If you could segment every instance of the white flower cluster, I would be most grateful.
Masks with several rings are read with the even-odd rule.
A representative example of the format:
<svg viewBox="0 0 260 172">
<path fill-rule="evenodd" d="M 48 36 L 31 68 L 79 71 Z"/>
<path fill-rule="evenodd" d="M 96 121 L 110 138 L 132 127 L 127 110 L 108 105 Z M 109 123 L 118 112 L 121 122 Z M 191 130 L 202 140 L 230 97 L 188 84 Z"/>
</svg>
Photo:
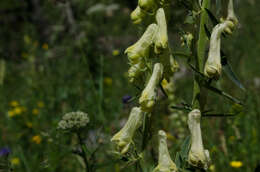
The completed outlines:
<svg viewBox="0 0 260 172">
<path fill-rule="evenodd" d="M 58 124 L 58 129 L 60 129 L 66 131 L 78 131 L 78 130 L 83 128 L 86 127 L 89 122 L 89 118 L 87 113 L 82 112 L 78 111 L 79 112 L 71 112 L 67 113 L 63 116 L 61 121 Z"/>
</svg>

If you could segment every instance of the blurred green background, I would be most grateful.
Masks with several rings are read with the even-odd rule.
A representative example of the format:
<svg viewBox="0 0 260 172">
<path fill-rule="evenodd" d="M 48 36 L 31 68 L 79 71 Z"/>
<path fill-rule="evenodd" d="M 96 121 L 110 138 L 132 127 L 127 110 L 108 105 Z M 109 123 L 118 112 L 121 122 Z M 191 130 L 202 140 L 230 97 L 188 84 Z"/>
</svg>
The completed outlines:
<svg viewBox="0 0 260 172">
<path fill-rule="evenodd" d="M 80 110 L 89 113 L 90 122 L 85 132 L 87 148 L 91 151 L 97 150 L 92 160 L 96 171 L 135 171 L 134 166 L 126 167 L 124 161 L 116 159 L 111 152 L 112 148 L 110 142 L 111 136 L 120 129 L 127 118 L 130 110 L 137 102 L 127 104 L 122 101 L 123 96 L 134 96 L 139 91 L 127 81 L 128 60 L 123 51 L 138 39 L 144 31 L 144 27 L 133 25 L 130 19 L 130 14 L 137 4 L 137 0 L 122 1 L 118 0 L 44 0 L 0 0 L 0 6 L 0 79 L 0 149 L 8 147 L 11 151 L 9 155 L 9 160 L 14 171 L 23 172 L 61 172 L 82 171 L 83 167 L 80 159 L 72 153 L 77 146 L 75 142 L 74 136 L 61 134 L 56 130 L 57 124 L 63 115 L 68 112 Z M 238 88 L 223 74 L 217 86 L 245 102 L 244 108 L 236 117 L 228 118 L 203 118 L 202 126 L 204 145 L 210 152 L 213 164 L 208 171 L 243 172 L 253 172 L 260 163 L 260 96 L 260 32 L 260 4 L 255 0 L 235 0 L 235 10 L 239 20 L 239 29 L 230 37 L 222 41 L 222 45 L 236 74 L 247 89 L 245 92 Z M 163 129 L 169 133 L 168 145 L 173 159 L 185 136 L 189 134 L 186 122 L 186 114 L 181 112 L 170 112 L 167 106 L 169 102 L 162 97 L 160 107 L 156 112 L 154 130 Z M 171 2 L 168 26 L 169 35 L 174 51 L 182 50 L 180 38 L 180 29 L 190 28 L 184 22 L 189 14 L 180 1 Z M 175 88 L 175 96 L 180 100 L 191 104 L 193 79 L 192 72 L 180 57 L 176 59 L 181 65 L 181 69 L 176 75 L 174 84 Z M 217 95 L 209 93 L 208 98 L 208 108 L 212 108 L 221 112 L 234 112 L 241 111 L 240 107 Z M 224 7 L 220 12 L 212 0 L 212 11 L 218 18 L 225 15 Z M 157 144 L 157 139 L 151 139 L 147 152 L 158 151 L 152 147 Z M 149 171 L 154 165 L 153 160 L 147 161 L 145 170 Z M 242 163 L 242 167 L 236 168 L 230 164 L 236 160 Z M 226 1 L 222 0 L 222 5 L 226 6 Z"/>
</svg>

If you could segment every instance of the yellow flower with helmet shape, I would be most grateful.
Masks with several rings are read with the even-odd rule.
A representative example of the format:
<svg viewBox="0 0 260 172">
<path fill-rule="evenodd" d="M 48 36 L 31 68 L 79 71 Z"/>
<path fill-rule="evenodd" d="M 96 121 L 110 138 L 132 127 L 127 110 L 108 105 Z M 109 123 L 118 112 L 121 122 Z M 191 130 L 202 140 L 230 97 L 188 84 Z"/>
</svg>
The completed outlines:
<svg viewBox="0 0 260 172">
<path fill-rule="evenodd" d="M 188 115 L 188 126 L 191 133 L 191 146 L 188 157 L 188 161 L 190 165 L 207 170 L 209 166 L 211 159 L 210 161 L 209 151 L 204 149 L 203 143 L 202 141 L 202 137 L 200 125 L 201 113 L 199 109 L 193 109 Z"/>
<path fill-rule="evenodd" d="M 158 165 L 156 167 L 153 171 L 154 172 L 177 172 L 178 170 L 175 163 L 172 160 L 169 153 L 167 145 L 167 137 L 166 133 L 162 130 L 161 129 L 158 133 L 159 139 L 159 152 Z"/>
<path fill-rule="evenodd" d="M 156 13 L 156 21 L 158 26 L 158 30 L 154 41 L 155 43 L 154 48 L 154 52 L 157 54 L 161 54 L 164 49 L 168 48 L 168 39 L 167 28 L 167 24 L 164 10 L 163 8 L 159 8 Z"/>
<path fill-rule="evenodd" d="M 155 103 L 157 93 L 156 92 L 157 88 L 161 81 L 163 76 L 163 65 L 160 63 L 156 63 L 154 66 L 152 75 L 149 80 L 145 88 L 142 92 L 140 99 L 139 97 L 139 102 L 141 106 L 141 109 L 146 112 L 150 112 L 152 109 Z"/>
<path fill-rule="evenodd" d="M 149 51 L 152 45 L 154 40 L 155 34 L 157 31 L 157 25 L 155 24 L 150 24 L 140 39 L 134 44 L 126 49 L 125 52 L 127 55 L 131 65 L 137 64 L 141 59 L 149 56 Z"/>
<path fill-rule="evenodd" d="M 126 123 L 123 128 L 112 137 L 111 142 L 115 143 L 118 151 L 122 154 L 125 154 L 129 149 L 132 142 L 132 139 L 134 135 L 136 130 L 140 127 L 142 123 L 143 113 L 139 107 L 135 107 L 131 109 L 130 115 Z"/>
</svg>

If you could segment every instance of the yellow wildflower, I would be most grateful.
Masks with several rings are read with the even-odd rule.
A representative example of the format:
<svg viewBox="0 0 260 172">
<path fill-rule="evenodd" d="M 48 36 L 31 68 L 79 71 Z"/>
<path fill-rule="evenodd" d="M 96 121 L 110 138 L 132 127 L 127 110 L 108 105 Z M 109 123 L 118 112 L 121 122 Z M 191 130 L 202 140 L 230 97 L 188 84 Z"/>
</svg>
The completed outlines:
<svg viewBox="0 0 260 172">
<path fill-rule="evenodd" d="M 231 161 L 230 164 L 230 166 L 234 168 L 238 168 L 242 167 L 243 163 L 240 161 Z"/>
<path fill-rule="evenodd" d="M 10 104 L 10 106 L 15 107 L 19 105 L 20 104 L 16 101 L 11 101 Z"/>
<path fill-rule="evenodd" d="M 118 56 L 120 54 L 119 50 L 115 49 L 117 50 L 113 50 L 112 55 L 114 56 Z"/>
<path fill-rule="evenodd" d="M 11 159 L 11 164 L 14 165 L 19 165 L 20 163 L 20 159 L 16 157 Z"/>
<path fill-rule="evenodd" d="M 30 122 L 26 122 L 26 126 L 29 128 L 32 128 L 32 123 Z"/>
<path fill-rule="evenodd" d="M 36 135 L 32 137 L 32 142 L 37 143 L 35 144 L 40 144 L 42 140 L 42 138 L 38 135 Z"/>
<path fill-rule="evenodd" d="M 38 115 L 39 114 L 39 110 L 36 108 L 35 107 L 32 111 L 33 116 L 34 115 Z"/>
<path fill-rule="evenodd" d="M 215 171 L 215 165 L 210 165 L 209 170 L 211 171 Z"/>
<path fill-rule="evenodd" d="M 45 42 L 42 46 L 42 47 L 44 50 L 48 50 L 48 44 L 46 43 Z"/>
<path fill-rule="evenodd" d="M 13 110 L 15 115 L 20 115 L 22 112 L 22 108 L 20 107 L 15 107 L 14 110 Z"/>
<path fill-rule="evenodd" d="M 104 84 L 109 86 L 112 85 L 112 78 L 108 77 L 105 77 L 104 80 Z"/>
<path fill-rule="evenodd" d="M 9 117 L 11 117 L 15 116 L 15 115 L 14 111 L 10 110 L 7 112 Z"/>
<path fill-rule="evenodd" d="M 39 108 L 43 108 L 44 107 L 44 103 L 41 101 L 40 100 L 37 104 L 37 105 Z"/>
</svg>

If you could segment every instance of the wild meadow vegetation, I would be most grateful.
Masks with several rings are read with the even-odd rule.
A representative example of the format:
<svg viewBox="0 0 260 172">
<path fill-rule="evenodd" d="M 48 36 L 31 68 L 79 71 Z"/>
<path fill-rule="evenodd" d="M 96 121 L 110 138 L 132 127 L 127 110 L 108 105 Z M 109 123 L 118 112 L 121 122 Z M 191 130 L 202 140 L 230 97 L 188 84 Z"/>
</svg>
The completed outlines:
<svg viewBox="0 0 260 172">
<path fill-rule="evenodd" d="M 247 172 L 260 171 L 260 67 L 260 33 L 260 4 L 255 0 L 131 0 L 124 1 L 116 0 L 44 0 L 26 0 L 22 1 L 2 0 L 0 4 L 0 85 L 0 171 L 7 172 L 104 172 L 146 172 L 201 171 L 224 172 Z"/>
</svg>

